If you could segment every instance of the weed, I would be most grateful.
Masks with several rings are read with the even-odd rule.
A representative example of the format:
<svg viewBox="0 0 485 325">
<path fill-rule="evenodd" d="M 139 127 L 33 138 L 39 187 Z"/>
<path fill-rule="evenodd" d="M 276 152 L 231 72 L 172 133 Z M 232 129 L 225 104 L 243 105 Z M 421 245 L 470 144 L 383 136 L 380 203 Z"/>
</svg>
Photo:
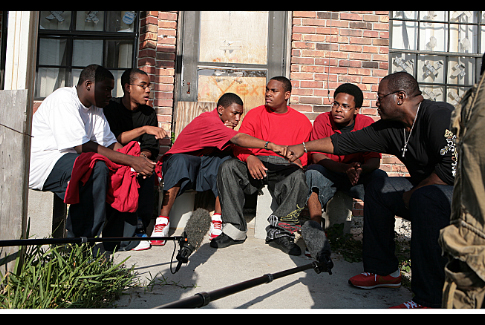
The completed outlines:
<svg viewBox="0 0 485 325">
<path fill-rule="evenodd" d="M 125 260 L 118 264 L 113 264 L 113 257 L 108 257 L 103 254 L 93 258 L 91 245 L 85 244 L 80 245 L 48 246 L 29 246 L 26 251 L 24 263 L 12 273 L 7 274 L 0 280 L 0 308 L 20 308 L 24 309 L 41 308 L 99 308 L 112 306 L 115 300 L 119 298 L 123 290 L 135 284 L 135 276 L 133 268 L 128 269 L 124 267 Z"/>
</svg>

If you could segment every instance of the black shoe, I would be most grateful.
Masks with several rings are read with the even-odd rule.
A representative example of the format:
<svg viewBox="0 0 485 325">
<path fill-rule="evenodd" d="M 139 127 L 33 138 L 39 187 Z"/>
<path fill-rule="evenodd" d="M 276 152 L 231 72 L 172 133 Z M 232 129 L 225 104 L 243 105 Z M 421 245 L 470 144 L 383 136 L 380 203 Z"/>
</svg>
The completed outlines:
<svg viewBox="0 0 485 325">
<path fill-rule="evenodd" d="M 210 243 L 210 247 L 217 248 L 223 248 L 236 244 L 241 244 L 246 240 L 234 240 L 224 233 L 222 233 L 222 234 L 213 239 Z"/>
<path fill-rule="evenodd" d="M 282 251 L 290 255 L 298 256 L 301 255 L 301 248 L 296 244 L 295 244 L 291 238 L 287 236 L 283 236 L 275 239 L 272 241 L 275 243 L 282 249 Z"/>
</svg>

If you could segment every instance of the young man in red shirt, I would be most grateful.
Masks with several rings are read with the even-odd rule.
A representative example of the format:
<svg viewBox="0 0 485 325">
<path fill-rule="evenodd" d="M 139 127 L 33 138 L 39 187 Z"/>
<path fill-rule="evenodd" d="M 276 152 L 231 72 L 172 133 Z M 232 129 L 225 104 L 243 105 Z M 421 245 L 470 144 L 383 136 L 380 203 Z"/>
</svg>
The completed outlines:
<svg viewBox="0 0 485 325">
<path fill-rule="evenodd" d="M 363 200 L 365 186 L 373 177 L 387 177 L 386 173 L 379 169 L 380 165 L 381 154 L 374 152 L 362 152 L 345 155 L 326 154 L 319 152 L 311 152 L 311 164 L 307 169 L 305 174 L 309 191 L 309 198 L 307 203 L 311 219 L 321 223 L 322 215 L 322 209 L 339 189 L 352 197 Z M 331 111 L 319 115 L 314 122 L 310 140 L 325 138 L 337 133 L 343 133 L 357 131 L 373 123 L 373 118 L 358 113 L 363 101 L 363 94 L 360 88 L 354 84 L 346 83 L 339 86 L 334 93 L 334 100 Z"/>
<path fill-rule="evenodd" d="M 308 160 L 307 154 L 303 156 L 294 163 L 290 163 L 285 159 L 274 154 L 266 148 L 260 149 L 247 149 L 236 147 L 233 152 L 238 159 L 229 159 L 222 164 L 218 174 L 217 183 L 222 210 L 223 231 L 221 235 L 212 240 L 210 246 L 214 248 L 222 248 L 231 245 L 241 243 L 246 239 L 247 225 L 243 215 L 243 208 L 245 201 L 245 194 L 254 194 L 267 184 L 269 190 L 276 199 L 279 206 L 268 218 L 270 224 L 267 228 L 267 234 L 266 243 L 273 242 L 280 246 L 284 252 L 293 255 L 301 255 L 301 250 L 294 242 L 294 233 L 297 229 L 299 215 L 306 203 L 306 198 L 308 190 L 302 167 L 306 165 Z M 265 104 L 250 110 L 245 117 L 239 131 L 261 139 L 286 145 L 308 141 L 311 132 L 312 126 L 308 118 L 303 114 L 286 105 L 291 93 L 291 83 L 286 77 L 273 77 L 266 86 Z"/>
<path fill-rule="evenodd" d="M 169 213 L 177 197 L 190 188 L 200 192 L 211 190 L 216 198 L 215 211 L 212 217 L 211 232 L 211 239 L 220 234 L 221 219 L 220 215 L 221 211 L 216 180 L 218 170 L 221 163 L 232 157 L 232 148 L 242 147 L 259 148 L 267 148 L 273 152 L 282 155 L 286 155 L 286 147 L 267 142 L 248 135 L 243 132 L 234 130 L 238 124 L 243 113 L 243 102 L 237 94 L 227 93 L 220 97 L 217 104 L 217 108 L 210 112 L 203 113 L 197 117 L 184 128 L 169 151 L 163 155 L 155 167 L 155 171 L 159 177 L 163 177 L 163 198 L 160 215 L 156 220 L 152 237 L 167 237 L 169 227 Z M 152 240 L 151 245 L 164 245 L 166 241 Z"/>
</svg>

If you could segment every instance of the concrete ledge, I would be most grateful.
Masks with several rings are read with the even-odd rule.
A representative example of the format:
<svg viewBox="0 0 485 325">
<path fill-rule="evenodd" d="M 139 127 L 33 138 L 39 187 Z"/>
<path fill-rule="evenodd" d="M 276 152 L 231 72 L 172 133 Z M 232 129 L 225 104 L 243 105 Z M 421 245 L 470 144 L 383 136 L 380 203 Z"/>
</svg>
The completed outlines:
<svg viewBox="0 0 485 325">
<path fill-rule="evenodd" d="M 170 225 L 170 229 L 183 229 L 188 221 L 192 215 L 194 207 L 196 192 L 195 190 L 188 190 L 178 197 L 177 197 L 171 210 L 169 214 Z M 163 199 L 163 191 L 159 191 L 159 207 L 158 211 L 160 211 L 161 206 Z"/>
<path fill-rule="evenodd" d="M 67 216 L 67 205 L 58 197 L 53 193 L 34 190 L 29 189 L 28 194 L 28 212 L 27 216 L 30 221 L 30 238 L 61 238 L 65 237 L 65 220 Z"/>
<path fill-rule="evenodd" d="M 344 223 L 344 233 L 358 235 L 362 233 L 363 223 L 363 217 L 356 217 L 352 216 L 353 200 L 350 196 L 338 190 L 335 195 L 327 204 L 327 211 L 322 211 L 322 217 L 325 221 L 325 229 L 337 224 Z M 261 192 L 257 197 L 256 211 L 255 216 L 250 222 L 254 224 L 254 237 L 260 239 L 266 239 L 266 228 L 269 224 L 267 219 L 271 213 L 277 209 L 277 203 L 265 185 Z M 169 216 L 170 220 L 170 229 L 183 230 L 193 211 L 195 198 L 197 192 L 193 190 L 189 190 L 176 199 Z M 396 216 L 396 221 L 395 230 L 399 236 L 410 238 L 410 222 Z M 160 192 L 160 203 L 162 200 L 162 195 Z"/>
<path fill-rule="evenodd" d="M 322 217 L 325 221 L 325 229 L 326 229 L 336 224 L 344 223 L 344 233 L 346 234 L 350 233 L 352 218 L 353 198 L 349 196 L 343 192 L 337 191 L 332 199 L 328 200 L 326 212 L 322 212 Z"/>
<path fill-rule="evenodd" d="M 327 212 L 322 212 L 322 217 L 325 221 L 325 229 L 335 224 L 344 223 L 344 233 L 350 233 L 352 214 L 353 199 L 344 193 L 339 191 L 338 190 L 334 197 L 327 203 Z M 262 189 L 262 194 L 258 195 L 257 201 L 255 221 L 255 237 L 261 239 L 266 239 L 266 232 L 265 228 L 269 224 L 267 220 L 269 216 L 277 207 L 276 202 L 265 185 Z"/>
</svg>

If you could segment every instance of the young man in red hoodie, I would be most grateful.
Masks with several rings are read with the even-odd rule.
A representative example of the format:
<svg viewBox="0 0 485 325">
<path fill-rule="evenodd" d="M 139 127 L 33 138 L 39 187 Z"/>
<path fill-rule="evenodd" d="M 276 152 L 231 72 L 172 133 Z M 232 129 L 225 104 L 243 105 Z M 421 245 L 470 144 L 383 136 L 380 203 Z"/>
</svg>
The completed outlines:
<svg viewBox="0 0 485 325">
<path fill-rule="evenodd" d="M 215 211 L 212 217 L 211 232 L 211 239 L 219 235 L 221 222 L 219 198 L 216 180 L 219 167 L 222 162 L 232 157 L 232 147 L 266 148 L 278 154 L 285 155 L 286 147 L 264 141 L 235 130 L 243 114 L 243 102 L 238 95 L 231 93 L 226 93 L 219 98 L 216 109 L 210 112 L 203 113 L 197 117 L 184 128 L 171 148 L 159 161 L 155 169 L 158 176 L 163 178 L 163 198 L 160 215 L 156 221 L 151 237 L 167 237 L 169 226 L 169 213 L 177 197 L 188 189 L 194 189 L 199 192 L 211 190 L 216 198 Z M 164 245 L 166 241 L 151 241 L 152 245 Z"/>
<path fill-rule="evenodd" d="M 307 154 L 303 156 L 294 163 L 290 163 L 285 159 L 274 154 L 266 146 L 262 149 L 247 149 L 236 147 L 234 153 L 237 159 L 229 159 L 221 165 L 217 179 L 217 183 L 222 210 L 223 231 L 221 235 L 212 240 L 210 246 L 214 248 L 222 248 L 231 245 L 241 243 L 246 239 L 247 225 L 243 215 L 243 208 L 245 201 L 245 194 L 254 194 L 267 184 L 269 190 L 277 200 L 279 207 L 267 218 L 270 224 L 267 228 L 267 234 L 266 243 L 274 242 L 285 252 L 291 255 L 301 255 L 301 250 L 294 242 L 294 233 L 297 229 L 299 215 L 306 203 L 306 198 L 308 191 L 302 167 L 306 165 L 308 160 Z M 308 140 L 312 129 L 311 123 L 305 115 L 286 105 L 291 93 L 291 83 L 286 77 L 274 77 L 266 85 L 265 104 L 250 110 L 245 117 L 239 131 L 264 140 L 288 145 L 293 143 L 301 143 Z"/>
<path fill-rule="evenodd" d="M 305 173 L 309 189 L 308 208 L 311 219 L 320 223 L 322 218 L 322 209 L 339 189 L 352 197 L 363 200 L 365 186 L 373 177 L 387 177 L 386 173 L 379 169 L 381 154 L 374 152 L 362 152 L 345 155 L 326 154 L 319 152 L 311 152 L 311 160 L 313 164 L 309 165 Z M 354 132 L 371 124 L 375 121 L 370 117 L 358 113 L 363 101 L 363 94 L 360 88 L 354 84 L 346 83 L 339 86 L 334 93 L 334 101 L 331 107 L 331 111 L 320 114 L 314 122 L 310 140 L 314 140 L 328 137 L 336 133 Z"/>
</svg>

